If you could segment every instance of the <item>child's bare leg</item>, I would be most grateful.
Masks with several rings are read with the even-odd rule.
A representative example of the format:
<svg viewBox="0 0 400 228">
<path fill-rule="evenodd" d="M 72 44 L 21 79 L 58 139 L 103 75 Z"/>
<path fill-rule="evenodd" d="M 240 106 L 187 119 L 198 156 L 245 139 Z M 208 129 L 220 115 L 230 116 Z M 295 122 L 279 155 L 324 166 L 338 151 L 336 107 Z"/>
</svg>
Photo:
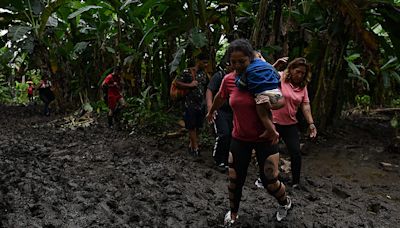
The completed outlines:
<svg viewBox="0 0 400 228">
<path fill-rule="evenodd" d="M 257 113 L 262 123 L 266 130 L 264 132 L 260 137 L 268 138 L 272 140 L 272 144 L 276 144 L 278 142 L 279 138 L 279 134 L 275 129 L 275 127 L 270 117 L 271 116 L 272 117 L 270 109 L 271 106 L 269 102 L 266 103 L 258 104 L 256 106 Z"/>
</svg>

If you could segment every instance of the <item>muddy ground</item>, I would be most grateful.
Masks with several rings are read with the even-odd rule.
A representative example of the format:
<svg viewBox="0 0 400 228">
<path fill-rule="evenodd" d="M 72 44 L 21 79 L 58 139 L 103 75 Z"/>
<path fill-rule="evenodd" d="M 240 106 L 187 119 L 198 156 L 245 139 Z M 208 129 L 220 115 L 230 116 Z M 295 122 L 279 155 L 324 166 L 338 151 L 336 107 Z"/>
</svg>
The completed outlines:
<svg viewBox="0 0 400 228">
<path fill-rule="evenodd" d="M 0 227 L 211 227 L 222 227 L 223 217 L 228 208 L 227 176 L 214 168 L 211 156 L 211 143 L 202 143 L 202 157 L 194 158 L 186 154 L 186 138 L 165 139 L 161 137 L 141 135 L 107 128 L 103 119 L 89 127 L 69 131 L 60 127 L 61 116 L 42 117 L 36 110 L 30 108 L 0 106 Z M 316 142 L 304 141 L 302 189 L 288 189 L 295 205 L 285 220 L 279 223 L 273 218 L 278 203 L 263 190 L 255 187 L 254 182 L 257 176 L 255 166 L 251 166 L 244 190 L 242 203 L 239 213 L 239 227 L 400 227 L 400 171 L 398 166 L 382 167 L 381 162 L 399 165 L 400 155 L 386 151 L 388 141 L 379 125 L 362 130 L 354 123 L 346 123 L 328 134 L 320 135 Z"/>
</svg>

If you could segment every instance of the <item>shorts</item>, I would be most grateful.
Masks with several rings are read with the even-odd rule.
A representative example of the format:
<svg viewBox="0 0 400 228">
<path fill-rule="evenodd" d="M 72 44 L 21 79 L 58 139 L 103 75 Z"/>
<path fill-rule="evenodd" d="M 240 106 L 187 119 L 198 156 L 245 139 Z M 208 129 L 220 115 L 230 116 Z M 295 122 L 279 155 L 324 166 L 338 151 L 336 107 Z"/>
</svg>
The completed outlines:
<svg viewBox="0 0 400 228">
<path fill-rule="evenodd" d="M 186 109 L 184 116 L 185 128 L 189 130 L 202 128 L 205 116 L 204 117 L 204 113 L 202 109 L 198 109 L 190 108 L 190 107 Z"/>
<path fill-rule="evenodd" d="M 270 103 L 272 105 L 277 104 L 278 100 L 282 98 L 282 92 L 277 88 L 278 89 L 267 90 L 257 94 L 255 94 L 255 98 L 256 104 Z"/>
<path fill-rule="evenodd" d="M 116 108 L 121 106 L 125 106 L 126 104 L 126 103 L 122 96 L 109 96 L 108 99 L 108 106 L 111 111 L 115 111 Z"/>
<path fill-rule="evenodd" d="M 271 141 L 259 142 L 251 142 L 243 141 L 238 139 L 232 138 L 231 140 L 230 151 L 234 157 L 234 160 L 236 160 L 239 166 L 243 161 L 250 161 L 253 149 L 256 153 L 256 156 L 258 163 L 262 167 L 263 167 L 265 160 L 270 156 L 276 154 L 278 154 L 278 146 L 276 145 L 271 145 Z M 262 173 L 261 171 L 260 174 Z"/>
</svg>

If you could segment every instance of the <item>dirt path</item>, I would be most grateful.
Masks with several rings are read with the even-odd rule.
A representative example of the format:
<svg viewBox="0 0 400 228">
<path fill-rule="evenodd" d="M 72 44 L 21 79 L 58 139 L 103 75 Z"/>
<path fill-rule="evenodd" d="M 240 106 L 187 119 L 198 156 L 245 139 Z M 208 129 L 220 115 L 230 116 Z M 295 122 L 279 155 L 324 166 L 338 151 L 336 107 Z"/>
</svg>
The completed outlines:
<svg viewBox="0 0 400 228">
<path fill-rule="evenodd" d="M 90 127 L 73 130 L 65 130 L 47 123 L 58 117 L 45 118 L 29 108 L 0 106 L 0 227 L 221 227 L 223 217 L 228 207 L 226 175 L 214 170 L 211 158 L 210 145 L 204 145 L 202 158 L 194 158 L 185 154 L 185 138 L 170 140 L 135 135 L 108 129 L 100 122 Z M 353 127 L 349 127 L 329 139 L 304 145 L 307 155 L 303 157 L 304 188 L 300 190 L 288 189 L 294 201 L 294 207 L 285 221 L 278 223 L 273 219 L 277 203 L 262 189 L 258 189 L 253 185 L 256 178 L 255 167 L 251 167 L 244 190 L 240 213 L 240 226 L 251 227 L 398 227 L 400 211 L 400 172 L 398 166 L 386 171 L 381 168 L 379 162 L 388 162 L 398 165 L 400 156 L 385 152 L 385 142 Z"/>
</svg>

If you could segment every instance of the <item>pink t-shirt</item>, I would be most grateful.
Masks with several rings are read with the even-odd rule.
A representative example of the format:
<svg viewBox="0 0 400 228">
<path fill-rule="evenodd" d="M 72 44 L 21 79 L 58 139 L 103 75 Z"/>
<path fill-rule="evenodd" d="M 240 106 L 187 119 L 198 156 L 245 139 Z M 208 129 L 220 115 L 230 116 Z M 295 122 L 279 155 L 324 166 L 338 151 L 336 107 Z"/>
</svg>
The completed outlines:
<svg viewBox="0 0 400 228">
<path fill-rule="evenodd" d="M 232 72 L 224 77 L 219 90 L 221 96 L 225 99 L 229 98 L 229 103 L 233 111 L 233 128 L 232 137 L 239 140 L 251 142 L 264 142 L 268 140 L 259 137 L 265 130 L 257 114 L 256 108 L 256 104 L 253 95 L 247 91 L 241 90 L 235 85 L 235 79 L 236 73 Z"/>
<path fill-rule="evenodd" d="M 285 82 L 285 80 L 281 72 L 281 92 L 285 99 L 285 105 L 283 108 L 276 110 L 272 110 L 273 118 L 273 122 L 282 125 L 289 125 L 296 124 L 298 121 L 296 117 L 297 110 L 302 103 L 309 103 L 309 99 L 308 95 L 307 86 L 303 88 L 293 86 L 290 82 Z"/>
</svg>

